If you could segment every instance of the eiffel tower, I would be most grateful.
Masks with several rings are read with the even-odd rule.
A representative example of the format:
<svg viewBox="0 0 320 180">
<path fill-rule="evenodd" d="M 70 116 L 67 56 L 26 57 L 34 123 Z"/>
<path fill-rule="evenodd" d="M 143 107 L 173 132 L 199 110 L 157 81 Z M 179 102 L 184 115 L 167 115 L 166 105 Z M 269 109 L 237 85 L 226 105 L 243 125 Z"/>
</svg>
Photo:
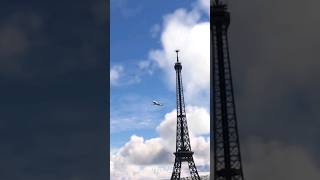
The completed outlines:
<svg viewBox="0 0 320 180">
<path fill-rule="evenodd" d="M 189 136 L 186 116 L 184 99 L 182 82 L 182 78 L 181 74 L 182 66 L 179 60 L 178 54 L 179 50 L 176 50 L 177 56 L 177 61 L 174 66 L 174 67 L 176 71 L 176 90 L 177 112 L 177 120 L 176 143 L 176 152 L 174 153 L 175 157 L 175 159 L 171 180 L 180 180 L 181 170 L 181 166 L 182 162 L 188 162 L 189 169 L 191 177 L 192 180 L 200 180 L 195 163 L 194 164 L 193 156 L 194 152 L 191 151 L 191 148 Z"/>
<path fill-rule="evenodd" d="M 244 179 L 243 175 L 240 150 L 237 122 L 233 90 L 230 61 L 228 43 L 228 29 L 230 22 L 230 15 L 227 9 L 227 5 L 219 0 L 215 0 L 215 2 L 211 2 L 211 65 L 211 90 L 213 90 L 213 94 L 211 94 L 211 107 L 213 107 L 213 113 L 211 126 L 213 126 L 213 144 L 210 145 L 214 147 L 214 180 L 242 180 Z"/>
</svg>

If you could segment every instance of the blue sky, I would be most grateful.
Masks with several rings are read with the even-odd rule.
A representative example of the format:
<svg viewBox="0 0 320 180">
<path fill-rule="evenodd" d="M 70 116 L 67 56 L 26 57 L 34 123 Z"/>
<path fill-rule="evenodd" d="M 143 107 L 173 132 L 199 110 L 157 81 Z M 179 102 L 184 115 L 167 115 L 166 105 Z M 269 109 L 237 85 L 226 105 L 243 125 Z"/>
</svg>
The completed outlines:
<svg viewBox="0 0 320 180">
<path fill-rule="evenodd" d="M 160 37 L 160 30 L 164 16 L 179 8 L 191 9 L 193 4 L 197 1 L 184 1 L 180 0 L 168 1 L 159 1 L 141 0 L 137 1 L 119 0 L 111 0 L 111 33 L 110 44 L 111 68 L 115 66 L 121 66 L 124 68 L 122 76 L 118 81 L 119 85 L 111 86 L 111 119 L 114 120 L 122 118 L 142 118 L 146 116 L 151 120 L 147 127 L 143 127 L 143 132 L 134 128 L 129 127 L 111 129 L 111 147 L 117 147 L 122 145 L 129 139 L 132 134 L 138 134 L 147 137 L 153 137 L 156 135 L 154 129 L 164 114 L 175 107 L 175 91 L 168 89 L 168 85 L 164 82 L 165 80 L 160 69 L 152 67 L 147 67 L 153 70 L 151 75 L 147 70 L 139 68 L 139 62 L 148 60 L 148 52 L 152 49 L 161 48 Z M 152 100 L 159 100 L 166 105 L 162 107 L 155 107 L 151 105 Z M 174 60 L 172 58 L 172 71 L 174 72 L 173 66 Z"/>
<path fill-rule="evenodd" d="M 111 66 L 119 65 L 124 67 L 124 77 L 118 80 L 124 85 L 111 86 L 111 119 L 114 120 L 122 118 L 144 118 L 146 115 L 151 120 L 146 127 L 142 127 L 142 131 L 130 127 L 116 128 L 111 132 L 111 147 L 117 147 L 124 144 L 129 139 L 132 134 L 142 135 L 145 137 L 153 137 L 156 135 L 154 129 L 164 114 L 175 107 L 175 92 L 169 90 L 163 79 L 159 74 L 161 70 L 153 68 L 153 74 L 151 75 L 139 68 L 138 63 L 148 58 L 149 49 L 160 48 L 159 36 L 159 32 L 154 36 L 152 31 L 154 27 L 161 26 L 164 15 L 170 13 L 176 9 L 182 7 L 190 8 L 190 1 L 185 1 L 177 0 L 168 2 L 160 1 L 141 0 L 137 1 L 113 0 L 111 3 L 111 32 L 110 45 Z M 151 105 L 153 99 L 163 102 L 166 105 L 162 107 L 155 107 Z M 140 82 L 130 82 L 135 80 L 134 76 L 138 76 Z"/>
<path fill-rule="evenodd" d="M 113 178 L 126 178 L 141 179 L 144 175 L 150 178 L 167 177 L 169 172 L 154 173 L 152 168 L 161 169 L 171 169 L 172 154 L 175 147 L 176 101 L 174 64 L 176 60 L 175 49 L 181 49 L 180 57 L 183 67 L 182 72 L 189 127 L 192 144 L 196 144 L 197 158 L 198 168 L 208 172 L 209 162 L 209 30 L 209 25 L 207 0 L 181 1 L 157 1 L 143 0 L 134 2 L 127 0 L 111 0 L 110 65 L 110 80 L 111 86 L 110 93 L 111 101 L 110 115 L 111 151 L 111 173 Z M 165 105 L 160 107 L 151 105 L 153 100 L 159 101 Z M 123 171 L 127 170 L 128 174 L 117 173 L 117 166 Z M 136 169 L 140 169 L 143 175 L 137 175 Z M 144 158 L 148 153 L 149 159 Z"/>
</svg>

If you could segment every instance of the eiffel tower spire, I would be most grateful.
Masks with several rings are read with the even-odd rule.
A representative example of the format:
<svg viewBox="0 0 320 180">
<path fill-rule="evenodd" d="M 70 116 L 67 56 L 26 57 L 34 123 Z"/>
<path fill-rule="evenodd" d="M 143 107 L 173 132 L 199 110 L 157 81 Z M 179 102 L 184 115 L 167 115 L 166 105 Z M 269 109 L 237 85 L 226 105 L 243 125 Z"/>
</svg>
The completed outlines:
<svg viewBox="0 0 320 180">
<path fill-rule="evenodd" d="M 174 151 L 175 159 L 171 180 L 180 180 L 181 170 L 181 166 L 182 162 L 188 162 L 189 169 L 191 177 L 194 180 L 200 180 L 200 178 L 198 174 L 197 169 L 194 162 L 193 157 L 194 152 L 191 151 L 191 147 L 190 142 L 186 116 L 184 98 L 181 72 L 182 68 L 181 62 L 179 62 L 179 55 L 178 57 L 179 50 L 176 50 L 177 56 L 177 61 L 174 66 L 174 67 L 176 71 L 176 89 L 177 111 L 177 121 L 176 144 L 176 151 L 175 153 Z"/>
</svg>

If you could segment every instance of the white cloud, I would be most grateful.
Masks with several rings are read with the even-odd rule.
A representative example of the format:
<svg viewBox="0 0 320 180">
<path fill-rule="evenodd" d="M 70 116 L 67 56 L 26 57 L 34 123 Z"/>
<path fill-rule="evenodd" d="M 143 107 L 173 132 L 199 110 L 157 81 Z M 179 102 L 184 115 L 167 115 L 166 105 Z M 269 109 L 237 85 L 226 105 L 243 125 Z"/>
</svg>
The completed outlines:
<svg viewBox="0 0 320 180">
<path fill-rule="evenodd" d="M 206 135 L 210 133 L 210 117 L 208 112 L 204 108 L 192 106 L 188 106 L 186 109 L 187 113 L 187 119 L 189 131 L 190 140 L 192 149 L 195 153 L 195 161 L 197 165 L 208 165 L 210 157 L 210 141 L 200 135 Z M 162 144 L 167 151 L 171 152 L 175 152 L 176 134 L 176 126 L 177 119 L 176 114 L 176 110 L 173 110 L 165 115 L 164 119 L 156 129 L 162 139 L 163 139 Z"/>
<path fill-rule="evenodd" d="M 112 66 L 110 70 L 110 84 L 114 86 L 119 86 L 136 84 L 141 82 L 141 79 L 139 74 L 137 73 L 130 73 L 130 69 L 127 65 L 126 70 L 127 72 L 123 71 L 125 70 L 124 66 L 120 65 L 114 65 L 116 66 Z"/>
<path fill-rule="evenodd" d="M 148 140 L 144 140 L 144 139 L 145 138 L 134 135 L 132 135 L 130 141 L 123 146 L 119 151 L 120 155 L 124 156 L 122 157 L 127 157 L 129 161 L 133 164 L 141 165 L 148 164 L 161 164 L 161 162 L 168 162 L 168 160 L 165 156 L 170 153 L 167 153 L 162 145 L 161 141 L 164 141 L 160 138 L 153 138 Z"/>
<path fill-rule="evenodd" d="M 110 81 L 111 85 L 117 85 L 118 83 L 118 81 L 122 75 L 123 71 L 123 66 L 117 65 L 112 67 L 111 66 L 110 73 Z"/>
<path fill-rule="evenodd" d="M 165 16 L 164 21 L 163 29 L 161 37 L 162 49 L 151 50 L 149 55 L 151 60 L 155 61 L 158 65 L 165 73 L 170 87 L 174 91 L 175 83 L 175 71 L 173 68 L 176 57 L 174 50 L 176 49 L 180 49 L 180 58 L 183 67 L 182 72 L 186 102 L 199 104 L 205 101 L 209 102 L 210 71 L 210 21 L 200 22 L 201 13 L 195 9 L 189 12 L 183 9 L 178 9 L 172 14 Z"/>
<path fill-rule="evenodd" d="M 144 166 L 132 164 L 128 163 L 127 159 L 121 156 L 117 155 L 111 155 L 111 159 L 110 166 L 113 168 L 110 168 L 110 175 L 111 173 L 110 179 L 113 180 L 158 180 L 162 178 L 167 178 L 169 179 L 172 169 L 172 167 L 167 165 L 150 165 Z"/>
<path fill-rule="evenodd" d="M 194 106 L 187 106 L 186 109 L 188 126 L 190 135 L 196 135 L 194 136 L 209 134 L 210 132 L 210 116 L 208 112 L 203 108 Z M 168 146 L 170 147 L 175 143 L 176 123 L 177 119 L 176 110 L 173 110 L 165 115 L 165 119 L 161 122 L 157 129 L 161 137 L 162 137 L 168 141 Z"/>
<path fill-rule="evenodd" d="M 210 0 L 198 0 L 199 5 L 201 9 L 205 11 L 209 16 L 210 12 Z"/>
<path fill-rule="evenodd" d="M 112 179 L 119 179 L 123 178 L 136 179 L 152 179 L 169 178 L 172 172 L 174 158 L 173 151 L 169 151 L 163 146 L 162 142 L 165 139 L 157 138 L 153 138 L 145 141 L 142 137 L 132 136 L 130 141 L 115 154 L 111 154 L 111 160 L 110 164 L 111 168 L 111 175 Z M 208 165 L 210 158 L 210 151 L 209 147 L 210 141 L 201 137 L 196 138 L 192 137 L 192 145 L 198 145 L 193 147 L 194 155 L 194 160 L 197 167 Z M 189 171 L 184 171 L 182 172 L 186 173 Z M 206 173 L 204 172 L 200 172 L 201 174 Z M 159 162 L 155 162 L 156 159 Z M 182 164 L 186 165 L 185 163 Z"/>
<path fill-rule="evenodd" d="M 149 68 L 149 67 L 151 63 L 150 61 L 140 61 L 138 64 L 139 68 L 142 70 Z"/>
<path fill-rule="evenodd" d="M 139 62 L 138 65 L 140 71 L 145 72 L 146 72 L 150 75 L 152 75 L 155 67 L 155 64 L 151 61 L 147 60 L 143 60 Z"/>
<path fill-rule="evenodd" d="M 173 153 L 175 150 L 176 114 L 176 110 L 173 111 L 166 114 L 163 120 L 157 128 L 160 136 L 155 138 L 147 139 L 134 135 L 130 139 L 126 144 L 111 154 L 111 162 L 112 176 L 116 179 L 120 179 L 123 177 L 135 179 L 142 179 L 146 178 L 153 179 L 167 178 L 171 176 L 173 165 L 174 157 Z M 190 135 L 191 146 L 194 153 L 194 160 L 197 166 L 209 166 L 210 156 L 210 142 L 209 138 L 205 138 L 199 135 L 202 134 L 208 134 L 210 130 L 202 127 L 209 127 L 209 114 L 204 108 L 196 107 L 187 107 L 187 112 L 188 124 Z M 204 126 L 199 126 L 198 124 L 202 124 Z"/>
</svg>

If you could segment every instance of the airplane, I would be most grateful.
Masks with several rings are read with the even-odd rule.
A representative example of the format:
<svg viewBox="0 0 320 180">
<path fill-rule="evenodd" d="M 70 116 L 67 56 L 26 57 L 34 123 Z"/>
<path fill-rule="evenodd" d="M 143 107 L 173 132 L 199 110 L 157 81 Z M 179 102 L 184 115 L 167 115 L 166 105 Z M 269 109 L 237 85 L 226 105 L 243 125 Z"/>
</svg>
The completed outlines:
<svg viewBox="0 0 320 180">
<path fill-rule="evenodd" d="M 162 106 L 164 105 L 156 101 L 153 101 L 153 105 L 158 106 Z"/>
</svg>

